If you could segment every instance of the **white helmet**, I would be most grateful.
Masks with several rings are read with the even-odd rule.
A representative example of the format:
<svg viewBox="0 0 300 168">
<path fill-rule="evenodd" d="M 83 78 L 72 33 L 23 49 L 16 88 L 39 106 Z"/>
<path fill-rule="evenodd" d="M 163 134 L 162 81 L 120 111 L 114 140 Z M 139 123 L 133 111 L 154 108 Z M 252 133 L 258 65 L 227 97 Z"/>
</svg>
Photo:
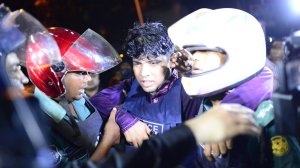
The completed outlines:
<svg viewBox="0 0 300 168">
<path fill-rule="evenodd" d="M 168 28 L 169 35 L 174 44 L 181 48 L 186 48 L 183 46 L 204 46 L 209 50 L 216 51 L 216 49 L 221 49 L 226 55 L 226 62 L 220 67 L 208 72 L 202 73 L 196 76 L 185 75 L 182 79 L 182 83 L 185 90 L 190 96 L 208 96 L 228 90 L 238 85 L 242 82 L 250 78 L 262 70 L 265 64 L 266 58 L 266 52 L 264 32 L 259 22 L 251 15 L 241 10 L 228 8 L 227 8 L 213 10 L 209 9 L 200 9 L 186 16 L 175 23 Z M 193 47 L 196 49 L 203 50 L 201 47 Z"/>
</svg>

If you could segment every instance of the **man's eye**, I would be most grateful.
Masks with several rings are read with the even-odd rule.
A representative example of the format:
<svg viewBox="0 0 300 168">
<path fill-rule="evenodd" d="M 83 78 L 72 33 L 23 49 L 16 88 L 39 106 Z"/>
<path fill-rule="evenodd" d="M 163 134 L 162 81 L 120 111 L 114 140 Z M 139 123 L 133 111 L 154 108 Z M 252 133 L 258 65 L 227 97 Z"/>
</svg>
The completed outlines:
<svg viewBox="0 0 300 168">
<path fill-rule="evenodd" d="M 133 65 L 139 65 L 141 63 L 137 62 L 133 62 Z"/>
<path fill-rule="evenodd" d="M 75 71 L 72 73 L 76 73 L 76 74 L 84 76 L 84 75 L 88 75 L 90 73 L 87 71 Z"/>
<path fill-rule="evenodd" d="M 153 65 L 155 64 L 159 64 L 161 62 L 159 61 L 150 61 L 149 63 Z"/>
<path fill-rule="evenodd" d="M 80 71 L 80 75 L 86 75 L 90 74 L 86 71 L 82 71 L 81 73 Z"/>
</svg>

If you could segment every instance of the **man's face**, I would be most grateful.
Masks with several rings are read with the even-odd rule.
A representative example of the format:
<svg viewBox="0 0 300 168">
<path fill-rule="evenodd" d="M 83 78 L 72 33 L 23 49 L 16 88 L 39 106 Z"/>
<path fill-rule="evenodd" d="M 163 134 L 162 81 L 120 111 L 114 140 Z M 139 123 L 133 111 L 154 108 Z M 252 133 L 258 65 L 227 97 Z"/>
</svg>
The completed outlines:
<svg viewBox="0 0 300 168">
<path fill-rule="evenodd" d="M 282 60 L 282 59 L 284 55 L 283 42 L 281 41 L 274 41 L 272 44 L 270 51 L 270 56 L 272 61 L 276 62 L 277 61 Z"/>
<path fill-rule="evenodd" d="M 85 71 L 79 71 L 75 72 L 68 72 L 65 76 L 63 81 L 66 89 L 66 95 L 65 95 L 68 102 L 72 102 L 73 100 L 77 100 L 81 99 L 85 89 L 87 86 L 89 81 L 91 81 L 91 76 Z"/>
<path fill-rule="evenodd" d="M 169 70 L 168 62 L 166 56 L 161 56 L 156 58 L 150 59 L 146 59 L 148 58 L 144 57 L 140 59 L 133 59 L 133 71 L 136 78 L 138 82 L 145 92 L 147 92 L 151 94 L 154 94 L 161 85 L 162 85 L 166 78 L 166 75 Z"/>
<path fill-rule="evenodd" d="M 217 52 L 209 51 L 204 51 L 206 52 L 201 51 L 197 51 L 192 54 L 192 58 L 193 62 L 191 74 L 198 74 L 212 70 L 216 69 L 223 65 L 225 62 L 225 55 Z"/>
<path fill-rule="evenodd" d="M 87 87 L 85 88 L 91 90 L 98 88 L 100 83 L 100 81 L 99 74 L 90 74 L 91 78 L 90 82 L 89 80 Z"/>
<path fill-rule="evenodd" d="M 24 74 L 21 70 L 20 61 L 16 54 L 12 52 L 7 55 L 6 62 L 6 69 L 9 77 L 11 81 L 12 85 L 22 90 L 24 89 L 24 87 L 23 85 L 29 82 L 29 80 Z"/>
</svg>

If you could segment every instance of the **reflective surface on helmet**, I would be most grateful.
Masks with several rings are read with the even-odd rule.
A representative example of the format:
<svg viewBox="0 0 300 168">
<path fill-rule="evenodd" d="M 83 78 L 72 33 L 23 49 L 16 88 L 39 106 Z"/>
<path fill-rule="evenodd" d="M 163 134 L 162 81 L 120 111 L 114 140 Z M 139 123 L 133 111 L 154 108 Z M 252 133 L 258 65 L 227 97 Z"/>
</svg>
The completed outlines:
<svg viewBox="0 0 300 168">
<path fill-rule="evenodd" d="M 94 73 L 100 73 L 115 66 L 122 61 L 118 54 L 112 46 L 101 36 L 92 30 L 88 29 L 81 35 L 71 30 L 64 28 L 57 27 L 49 28 L 49 31 L 56 41 L 59 47 L 61 52 L 62 58 L 66 66 L 67 71 L 86 71 Z"/>
<path fill-rule="evenodd" d="M 66 63 L 68 71 L 87 71 L 95 73 L 100 73 L 113 67 L 120 63 L 121 59 L 119 55 L 111 45 L 101 36 L 92 30 L 88 29 L 77 39 L 64 55 L 63 58 Z"/>
<path fill-rule="evenodd" d="M 23 10 L 19 10 L 12 13 L 7 21 L 7 25 L 18 25 L 18 30 L 24 34 L 26 40 L 20 45 L 16 51 L 22 65 L 25 65 L 30 79 L 38 88 L 44 92 L 49 96 L 53 97 L 57 97 L 64 93 L 64 89 L 60 79 L 64 74 L 64 69 L 60 73 L 56 73 L 51 69 L 51 65 L 61 62 L 60 52 L 56 43 L 52 36 L 48 34 L 47 29 L 38 21 L 30 15 Z"/>
<path fill-rule="evenodd" d="M 16 19 L 17 16 L 21 14 L 16 11 L 14 12 L 10 12 L 8 13 L 4 16 L 2 16 L 0 24 L 0 50 L 1 52 L 5 52 L 6 54 L 12 51 L 22 47 L 22 44 L 24 44 L 26 39 L 25 35 L 21 32 L 23 30 L 18 29 L 18 27 L 13 23 L 17 22 Z"/>
<path fill-rule="evenodd" d="M 7 14 L 1 23 L 1 30 L 6 31 L 11 37 L 5 40 L 1 38 L 1 41 L 10 44 L 14 44 L 9 48 L 8 52 L 13 52 L 17 55 L 21 65 L 26 66 L 28 73 L 30 79 L 37 87 L 48 95 L 52 97 L 56 97 L 64 93 L 64 88 L 56 73 L 51 70 L 51 65 L 56 63 L 61 62 L 59 50 L 56 43 L 52 37 L 47 33 L 47 29 L 37 20 L 29 14 L 23 10 L 18 10 Z M 60 76 L 63 76 L 64 73 L 62 69 Z"/>
<path fill-rule="evenodd" d="M 47 95 L 54 98 L 62 95 L 65 91 L 61 80 L 65 73 L 65 68 L 60 72 L 56 72 L 50 67 L 62 62 L 60 55 L 59 50 L 55 42 L 52 37 L 47 33 L 37 33 L 31 36 L 31 39 L 27 51 L 27 70 L 31 80 L 37 87 Z"/>
</svg>

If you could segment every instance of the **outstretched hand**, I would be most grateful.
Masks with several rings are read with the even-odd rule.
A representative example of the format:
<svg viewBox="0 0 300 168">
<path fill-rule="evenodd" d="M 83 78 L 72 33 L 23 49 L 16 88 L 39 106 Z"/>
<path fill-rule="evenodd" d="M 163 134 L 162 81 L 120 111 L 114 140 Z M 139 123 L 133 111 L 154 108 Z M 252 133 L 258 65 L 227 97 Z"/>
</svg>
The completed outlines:
<svg viewBox="0 0 300 168">
<path fill-rule="evenodd" d="M 194 135 L 196 140 L 199 145 L 204 142 L 209 143 L 220 142 L 218 141 L 226 140 L 240 134 L 246 134 L 256 136 L 261 133 L 261 129 L 255 121 L 254 116 L 254 111 L 248 108 L 238 104 L 221 104 L 215 106 L 203 114 L 199 116 L 185 122 L 186 125 L 190 128 Z"/>
</svg>

